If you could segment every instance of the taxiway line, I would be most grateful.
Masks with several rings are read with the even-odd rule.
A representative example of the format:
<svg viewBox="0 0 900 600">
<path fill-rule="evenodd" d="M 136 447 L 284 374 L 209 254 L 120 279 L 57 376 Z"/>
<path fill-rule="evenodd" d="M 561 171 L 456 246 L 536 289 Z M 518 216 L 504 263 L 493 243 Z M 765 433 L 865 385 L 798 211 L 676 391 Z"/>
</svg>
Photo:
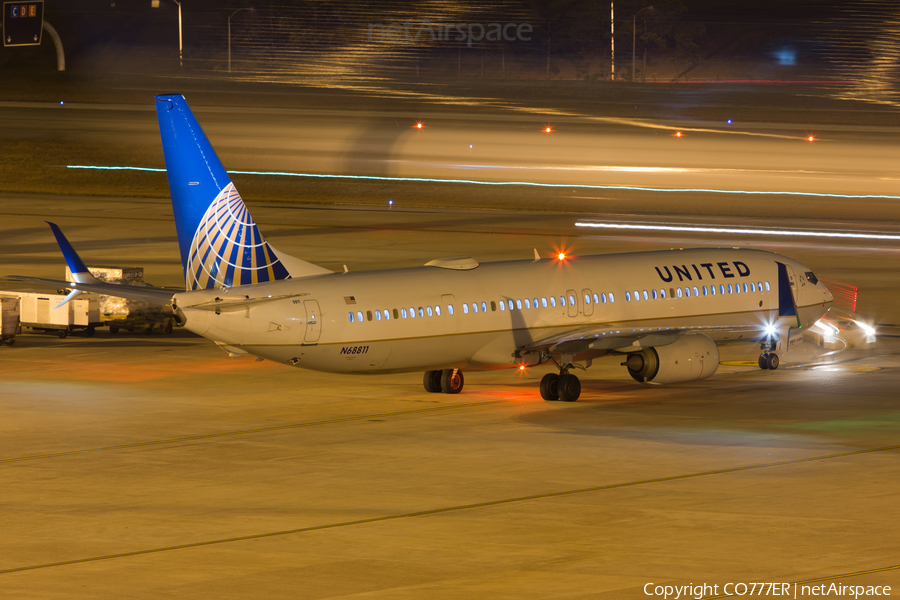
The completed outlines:
<svg viewBox="0 0 900 600">
<path fill-rule="evenodd" d="M 544 493 L 396 514 L 269 532 L 209 540 L 133 551 L 4 569 L 0 569 L 0 575 L 26 571 L 95 562 L 232 543 L 361 525 L 455 512 L 544 499 L 568 496 L 666 482 L 792 465 L 888 451 L 900 449 L 899 444 L 889 446 L 766 463 L 762 463 L 640 480 Z M 423 409 L 409 412 L 423 412 L 436 409 Z M 880 570 L 889 570 L 897 567 L 885 567 Z"/>
<path fill-rule="evenodd" d="M 227 432 L 222 432 L 181 437 L 100 447 L 0 459 L 0 464 L 4 464 L 34 460 L 69 456 L 106 451 L 138 448 L 209 439 L 229 437 L 318 426 L 366 420 L 377 418 L 392 417 L 482 406 L 506 402 L 508 400 L 490 400 L 484 401 L 391 412 L 352 416 L 325 420 L 274 426 Z"/>
</svg>

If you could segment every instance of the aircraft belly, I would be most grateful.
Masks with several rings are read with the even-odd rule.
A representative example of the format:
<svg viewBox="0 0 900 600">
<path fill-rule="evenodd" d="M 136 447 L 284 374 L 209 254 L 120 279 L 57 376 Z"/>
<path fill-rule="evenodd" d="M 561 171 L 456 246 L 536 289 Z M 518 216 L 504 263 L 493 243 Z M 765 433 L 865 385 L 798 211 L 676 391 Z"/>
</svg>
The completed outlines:
<svg viewBox="0 0 900 600">
<path fill-rule="evenodd" d="M 438 369 L 465 368 L 469 363 L 471 356 L 483 342 L 482 339 L 488 334 L 466 334 L 424 338 L 397 340 L 393 342 L 394 349 L 390 358 L 384 366 L 387 370 L 401 371 L 434 370 Z"/>
</svg>

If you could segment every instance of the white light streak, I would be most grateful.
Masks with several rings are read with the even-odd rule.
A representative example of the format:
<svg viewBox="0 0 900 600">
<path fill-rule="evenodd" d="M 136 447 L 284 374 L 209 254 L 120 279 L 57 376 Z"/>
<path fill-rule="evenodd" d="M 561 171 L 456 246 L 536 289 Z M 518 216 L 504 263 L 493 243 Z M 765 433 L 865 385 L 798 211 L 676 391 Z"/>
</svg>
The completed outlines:
<svg viewBox="0 0 900 600">
<path fill-rule="evenodd" d="M 900 235 L 857 232 L 823 231 L 774 229 L 681 225 L 668 225 L 620 223 L 586 222 L 576 222 L 575 227 L 582 227 L 627 230 L 669 231 L 680 232 L 741 234 L 746 235 L 757 235 L 836 238 L 887 240 L 900 241 Z"/>
<path fill-rule="evenodd" d="M 525 186 L 555 188 L 609 190 L 665 192 L 670 193 L 701 193 L 821 197 L 851 199 L 883 199 L 900 200 L 899 195 L 873 194 L 843 194 L 837 193 L 761 190 L 748 190 L 705 188 L 666 188 L 642 186 L 565 183 L 552 183 L 529 181 L 490 181 L 466 179 L 338 174 L 305 173 L 277 171 L 252 171 L 228 170 L 229 174 L 329 179 L 420 182 L 446 184 L 468 184 L 490 186 Z M 123 166 L 67 165 L 67 169 L 98 170 L 127 170 L 165 173 L 166 169 L 158 168 Z"/>
</svg>

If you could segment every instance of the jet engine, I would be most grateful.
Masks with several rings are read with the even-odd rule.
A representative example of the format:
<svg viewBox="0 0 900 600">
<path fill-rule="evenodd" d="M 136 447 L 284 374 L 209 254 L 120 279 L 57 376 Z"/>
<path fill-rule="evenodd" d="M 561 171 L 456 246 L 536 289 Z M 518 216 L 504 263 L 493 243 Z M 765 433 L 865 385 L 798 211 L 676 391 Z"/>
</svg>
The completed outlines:
<svg viewBox="0 0 900 600">
<path fill-rule="evenodd" d="M 708 337 L 701 334 L 687 334 L 670 344 L 664 346 L 643 348 L 640 352 L 630 353 L 623 365 L 627 367 L 630 375 L 638 382 L 660 384 L 694 381 L 708 378 L 716 372 L 719 362 L 719 354 L 716 344 Z"/>
</svg>

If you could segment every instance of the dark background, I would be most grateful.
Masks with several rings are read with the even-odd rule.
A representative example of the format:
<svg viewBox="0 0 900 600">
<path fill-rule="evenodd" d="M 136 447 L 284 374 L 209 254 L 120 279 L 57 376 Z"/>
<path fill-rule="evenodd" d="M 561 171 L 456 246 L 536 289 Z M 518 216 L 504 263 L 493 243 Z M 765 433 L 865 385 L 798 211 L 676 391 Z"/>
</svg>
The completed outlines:
<svg viewBox="0 0 900 600">
<path fill-rule="evenodd" d="M 184 0 L 184 68 L 190 71 L 227 71 L 227 16 L 238 8 L 253 7 L 232 17 L 233 65 L 236 71 L 270 76 L 385 77 L 403 79 L 485 78 L 609 81 L 610 4 L 590 1 L 400 2 L 351 1 L 283 2 Z M 663 0 L 655 2 L 629 0 L 616 3 L 616 58 L 619 79 L 631 80 L 632 16 L 645 5 L 655 4 L 654 10 L 642 12 L 637 21 L 637 77 L 651 81 L 739 79 L 863 79 L 872 77 L 893 84 L 897 5 L 891 1 L 861 0 L 840 3 L 811 0 L 784 2 L 726 2 L 707 0 Z M 49 0 L 45 5 L 46 18 L 60 33 L 66 52 L 68 72 L 164 73 L 178 67 L 177 6 L 170 0 L 162 0 L 158 9 L 151 8 L 150 1 Z M 454 41 L 368 42 L 368 24 L 411 21 L 414 27 L 425 18 L 435 21 L 485 23 L 529 22 L 535 28 L 531 42 L 475 42 L 471 48 Z M 5 48 L 0 51 L 0 69 L 6 72 L 54 70 L 56 57 L 52 42 L 47 35 L 39 48 Z M 645 51 L 648 64 L 644 72 L 642 61 Z"/>
</svg>

